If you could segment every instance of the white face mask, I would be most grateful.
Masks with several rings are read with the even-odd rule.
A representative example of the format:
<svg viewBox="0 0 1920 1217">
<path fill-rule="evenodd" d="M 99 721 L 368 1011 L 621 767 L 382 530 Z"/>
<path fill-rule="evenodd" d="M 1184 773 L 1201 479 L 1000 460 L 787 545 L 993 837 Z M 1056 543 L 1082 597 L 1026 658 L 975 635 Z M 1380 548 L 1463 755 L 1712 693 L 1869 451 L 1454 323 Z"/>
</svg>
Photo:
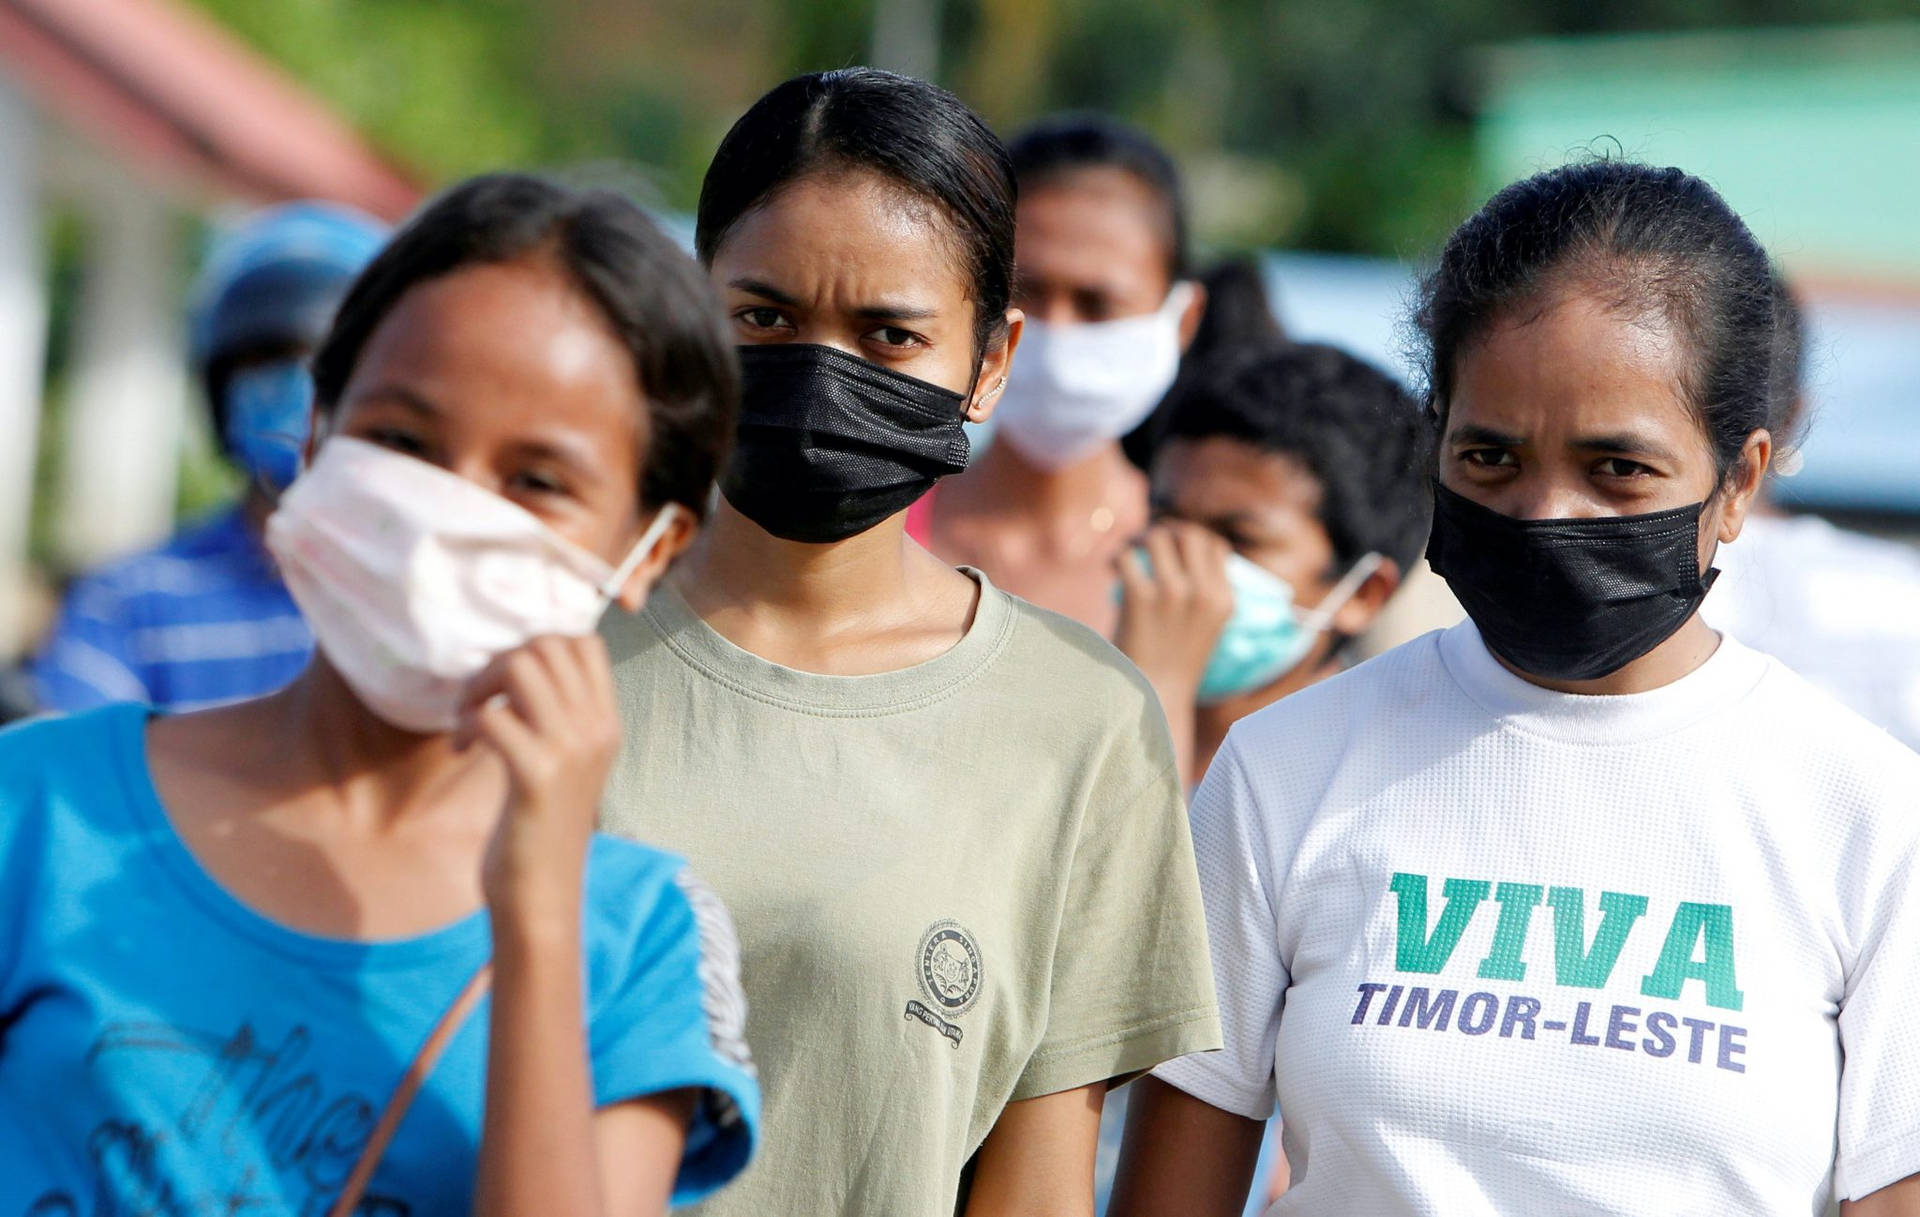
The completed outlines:
<svg viewBox="0 0 1920 1217">
<path fill-rule="evenodd" d="M 1062 469 L 1088 456 L 1103 444 L 1116 441 L 1144 421 L 1175 381 L 1181 357 L 1181 321 L 1195 294 L 1192 283 L 1177 283 L 1155 313 L 1112 321 L 1056 326 L 1028 319 L 1004 393 L 993 418 L 997 437 L 1011 442 L 1022 457 L 1046 470 Z"/>
<path fill-rule="evenodd" d="M 495 658 L 542 635 L 588 635 L 635 568 L 648 557 L 681 508 L 666 504 L 618 568 L 558 535 L 530 512 L 478 485 L 422 460 L 344 435 L 323 442 L 311 466 L 291 484 L 266 524 L 265 542 L 327 659 L 373 713 L 397 727 L 424 734 L 451 731 L 467 684 Z"/>
</svg>

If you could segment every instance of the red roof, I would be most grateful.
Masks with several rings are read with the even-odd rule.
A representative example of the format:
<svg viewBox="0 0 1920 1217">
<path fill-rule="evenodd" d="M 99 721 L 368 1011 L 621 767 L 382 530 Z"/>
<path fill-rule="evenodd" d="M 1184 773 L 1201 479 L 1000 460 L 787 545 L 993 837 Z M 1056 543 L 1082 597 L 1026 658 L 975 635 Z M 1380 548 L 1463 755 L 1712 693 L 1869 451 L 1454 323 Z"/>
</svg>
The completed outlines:
<svg viewBox="0 0 1920 1217">
<path fill-rule="evenodd" d="M 420 198 L 420 187 L 408 174 L 378 156 L 350 126 L 278 68 L 244 45 L 209 18 L 175 0 L 0 0 L 0 67 L 43 109 L 117 153 L 185 186 L 267 202 L 298 198 L 320 198 L 346 203 L 392 221 L 405 215 Z"/>
</svg>

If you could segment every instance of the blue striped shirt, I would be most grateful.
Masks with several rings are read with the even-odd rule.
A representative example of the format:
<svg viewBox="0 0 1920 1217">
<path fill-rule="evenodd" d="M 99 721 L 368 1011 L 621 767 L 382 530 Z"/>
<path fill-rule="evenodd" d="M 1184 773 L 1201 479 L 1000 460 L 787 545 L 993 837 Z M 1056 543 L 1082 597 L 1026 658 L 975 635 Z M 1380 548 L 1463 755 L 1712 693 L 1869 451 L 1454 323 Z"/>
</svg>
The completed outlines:
<svg viewBox="0 0 1920 1217">
<path fill-rule="evenodd" d="M 115 702 L 142 702 L 169 711 L 191 710 L 254 697 L 286 685 L 304 668 L 312 652 L 312 635 L 238 506 L 186 527 L 162 546 L 113 562 L 74 581 L 52 634 L 31 669 L 41 709 L 72 713 Z"/>
</svg>

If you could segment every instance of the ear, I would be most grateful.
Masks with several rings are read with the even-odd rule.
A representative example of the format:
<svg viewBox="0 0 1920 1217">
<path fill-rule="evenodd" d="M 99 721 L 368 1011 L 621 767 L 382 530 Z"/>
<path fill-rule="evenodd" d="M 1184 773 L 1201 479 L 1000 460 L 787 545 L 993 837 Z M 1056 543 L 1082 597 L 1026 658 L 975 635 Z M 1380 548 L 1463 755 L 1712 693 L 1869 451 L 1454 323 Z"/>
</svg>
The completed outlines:
<svg viewBox="0 0 1920 1217">
<path fill-rule="evenodd" d="M 1772 438 L 1768 431 L 1761 429 L 1753 432 L 1746 441 L 1729 483 L 1722 492 L 1716 534 L 1720 543 L 1730 543 L 1739 536 L 1749 512 L 1761 492 L 1773 454 Z"/>
<path fill-rule="evenodd" d="M 654 586 L 672 562 L 690 546 L 698 533 L 699 525 L 693 513 L 682 505 L 668 504 L 659 510 L 673 512 L 673 518 L 654 545 L 652 551 L 640 561 L 622 586 L 615 601 L 629 613 L 637 612 L 644 606 Z M 651 517 L 641 522 L 642 531 L 653 522 Z M 633 542 L 638 544 L 641 534 L 636 533 Z"/>
<path fill-rule="evenodd" d="M 990 417 L 1005 387 L 1024 328 L 1024 313 L 1016 307 L 1006 310 L 1002 339 L 986 351 L 965 412 L 966 420 L 975 423 L 984 422 Z"/>
<path fill-rule="evenodd" d="M 1180 319 L 1179 334 L 1180 346 L 1183 352 L 1189 347 L 1198 330 L 1207 306 L 1208 294 L 1206 287 L 1196 280 L 1189 280 L 1192 296 Z"/>
<path fill-rule="evenodd" d="M 1344 637 L 1355 637 L 1365 632 L 1379 615 L 1403 581 L 1403 571 L 1393 559 L 1382 556 L 1374 570 L 1359 586 L 1352 597 L 1335 612 L 1330 623 L 1330 631 Z"/>
</svg>

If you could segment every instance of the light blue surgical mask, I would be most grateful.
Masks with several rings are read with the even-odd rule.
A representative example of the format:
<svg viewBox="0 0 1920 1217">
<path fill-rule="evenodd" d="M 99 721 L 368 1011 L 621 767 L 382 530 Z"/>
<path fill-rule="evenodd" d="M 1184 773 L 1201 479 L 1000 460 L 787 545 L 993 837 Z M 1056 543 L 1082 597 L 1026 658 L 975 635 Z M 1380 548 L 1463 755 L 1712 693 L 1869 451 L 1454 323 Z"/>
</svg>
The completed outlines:
<svg viewBox="0 0 1920 1217">
<path fill-rule="evenodd" d="M 1197 702 L 1206 706 L 1267 687 L 1295 668 L 1306 658 L 1337 612 L 1381 564 L 1380 554 L 1368 554 L 1358 560 L 1313 609 L 1303 611 L 1296 605 L 1293 587 L 1285 580 L 1237 553 L 1227 554 L 1226 570 L 1235 605 L 1206 667 L 1197 690 Z"/>
<path fill-rule="evenodd" d="M 285 489 L 297 474 L 310 429 L 313 392 L 311 377 L 303 364 L 293 359 L 249 366 L 234 373 L 226 382 L 224 438 L 230 451 L 249 477 L 275 491 Z"/>
</svg>

